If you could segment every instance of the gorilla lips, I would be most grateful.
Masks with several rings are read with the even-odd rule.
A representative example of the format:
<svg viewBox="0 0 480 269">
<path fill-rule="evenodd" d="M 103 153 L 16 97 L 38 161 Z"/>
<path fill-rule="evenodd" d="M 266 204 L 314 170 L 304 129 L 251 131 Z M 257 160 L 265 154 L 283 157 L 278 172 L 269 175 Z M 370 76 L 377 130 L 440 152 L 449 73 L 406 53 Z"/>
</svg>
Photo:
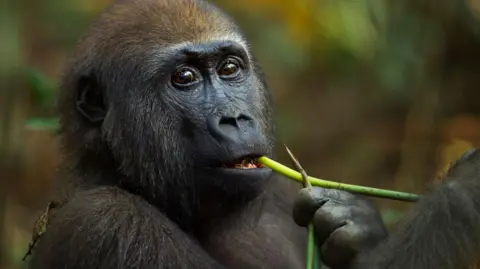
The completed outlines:
<svg viewBox="0 0 480 269">
<path fill-rule="evenodd" d="M 222 165 L 225 167 L 229 168 L 244 169 L 248 169 L 261 168 L 265 167 L 264 165 L 258 162 L 258 158 L 256 157 L 245 157 L 245 158 L 229 163 Z"/>
</svg>

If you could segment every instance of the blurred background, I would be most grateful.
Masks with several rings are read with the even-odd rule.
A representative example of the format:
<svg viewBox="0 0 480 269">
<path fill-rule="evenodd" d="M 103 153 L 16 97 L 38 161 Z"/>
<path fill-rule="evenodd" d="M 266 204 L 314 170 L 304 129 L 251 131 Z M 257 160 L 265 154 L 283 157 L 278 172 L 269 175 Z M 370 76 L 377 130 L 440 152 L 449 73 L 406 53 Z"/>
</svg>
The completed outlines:
<svg viewBox="0 0 480 269">
<path fill-rule="evenodd" d="M 480 0 L 216 0 L 217 4 L 233 15 L 244 29 L 266 73 L 276 101 L 279 140 L 286 141 L 309 174 L 326 179 L 422 194 L 448 164 L 468 148 L 480 145 L 480 33 Z M 110 1 L 104 0 L 9 0 L 0 2 L 0 269 L 24 268 L 21 260 L 28 248 L 34 222 L 47 204 L 56 164 L 59 158 L 55 133 L 45 121 L 33 121 L 33 117 L 55 117 L 54 100 L 58 75 L 76 41 L 92 20 Z M 393 225 L 409 207 L 409 203 L 377 200 L 386 223 Z M 290 165 L 283 149 L 279 147 L 280 162 Z"/>
</svg>

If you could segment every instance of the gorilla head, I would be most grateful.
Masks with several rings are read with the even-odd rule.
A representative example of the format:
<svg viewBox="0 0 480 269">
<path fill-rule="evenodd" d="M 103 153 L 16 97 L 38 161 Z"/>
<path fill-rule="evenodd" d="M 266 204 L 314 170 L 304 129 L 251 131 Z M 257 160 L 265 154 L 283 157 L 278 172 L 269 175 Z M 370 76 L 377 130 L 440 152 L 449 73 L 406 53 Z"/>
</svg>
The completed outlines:
<svg viewBox="0 0 480 269">
<path fill-rule="evenodd" d="M 210 217 L 230 211 L 261 195 L 269 180 L 272 171 L 256 163 L 255 158 L 262 155 L 273 156 L 274 128 L 270 94 L 262 74 L 240 30 L 228 16 L 206 2 L 190 0 L 165 1 L 161 0 L 131 0 L 119 2 L 111 7 L 96 21 L 87 35 L 81 39 L 74 56 L 62 78 L 60 89 L 61 132 L 69 168 L 84 174 L 87 182 L 74 182 L 79 186 L 104 184 L 117 185 L 133 193 L 143 196 L 147 201 L 163 210 L 171 218 L 183 224 L 199 218 Z"/>
</svg>

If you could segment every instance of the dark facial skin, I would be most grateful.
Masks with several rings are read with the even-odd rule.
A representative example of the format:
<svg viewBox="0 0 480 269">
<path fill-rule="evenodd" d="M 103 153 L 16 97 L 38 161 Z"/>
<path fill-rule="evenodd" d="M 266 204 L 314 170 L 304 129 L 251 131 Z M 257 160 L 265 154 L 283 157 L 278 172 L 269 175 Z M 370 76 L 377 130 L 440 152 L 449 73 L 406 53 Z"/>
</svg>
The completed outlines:
<svg viewBox="0 0 480 269">
<path fill-rule="evenodd" d="M 272 173 L 268 168 L 239 169 L 233 164 L 263 155 L 274 158 L 274 117 L 270 93 L 262 72 L 240 30 L 230 18 L 215 7 L 202 1 L 186 0 L 131 0 L 117 2 L 105 11 L 81 40 L 63 74 L 60 85 L 59 107 L 61 118 L 61 138 L 64 158 L 59 168 L 59 189 L 55 199 L 61 205 L 52 211 L 49 224 L 32 257 L 31 268 L 256 268 L 301 268 L 305 266 L 306 230 L 295 224 L 291 216 L 293 202 L 300 187 Z M 311 192 L 316 201 L 323 198 L 326 211 L 349 223 L 346 230 L 358 233 L 336 233 L 337 218 L 323 218 L 315 221 L 317 231 L 326 238 L 322 260 L 332 268 L 345 268 L 355 259 L 357 252 L 369 249 L 387 235 L 377 211 L 371 204 L 348 193 L 314 188 Z M 300 207 L 294 215 L 311 219 L 311 210 Z M 349 252 L 344 258 L 337 254 Z"/>
<path fill-rule="evenodd" d="M 176 66 L 169 83 L 167 83 L 169 99 L 174 101 L 176 113 L 182 115 L 181 132 L 190 147 L 186 150 L 194 160 L 193 166 L 197 175 L 205 175 L 200 178 L 195 178 L 195 184 L 199 187 L 198 191 L 206 194 L 199 196 L 200 201 L 208 201 L 210 214 L 211 207 L 220 202 L 231 201 L 236 204 L 242 200 L 249 200 L 257 197 L 267 184 L 272 173 L 269 168 L 243 169 L 237 169 L 232 166 L 247 157 L 254 159 L 263 155 L 272 156 L 272 131 L 265 127 L 270 120 L 266 117 L 264 105 L 260 102 L 266 98 L 261 94 L 265 89 L 266 85 L 258 83 L 253 66 L 245 49 L 241 44 L 231 41 L 214 41 L 195 45 L 181 46 L 171 53 L 176 55 Z"/>
</svg>

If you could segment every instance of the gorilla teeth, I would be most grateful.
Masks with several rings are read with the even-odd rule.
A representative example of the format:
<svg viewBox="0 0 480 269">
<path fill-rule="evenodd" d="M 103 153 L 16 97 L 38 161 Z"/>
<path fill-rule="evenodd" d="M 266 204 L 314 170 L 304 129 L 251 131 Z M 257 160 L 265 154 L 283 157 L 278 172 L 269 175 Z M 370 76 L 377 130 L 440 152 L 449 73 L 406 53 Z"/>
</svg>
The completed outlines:
<svg viewBox="0 0 480 269">
<path fill-rule="evenodd" d="M 265 167 L 264 165 L 258 162 L 256 158 L 254 159 L 249 158 L 242 160 L 241 163 L 237 164 L 234 165 L 234 168 L 244 169 L 248 169 L 261 168 Z"/>
<path fill-rule="evenodd" d="M 246 157 L 246 158 L 239 160 L 237 161 L 239 162 L 227 163 L 222 163 L 222 167 L 227 168 L 244 169 L 248 169 L 261 168 L 265 167 L 263 164 L 259 163 L 256 157 Z"/>
<path fill-rule="evenodd" d="M 257 168 L 256 160 L 255 160 L 248 158 L 247 159 L 243 159 L 240 164 L 235 164 L 234 167 L 237 168 L 244 169 L 248 169 Z"/>
</svg>

